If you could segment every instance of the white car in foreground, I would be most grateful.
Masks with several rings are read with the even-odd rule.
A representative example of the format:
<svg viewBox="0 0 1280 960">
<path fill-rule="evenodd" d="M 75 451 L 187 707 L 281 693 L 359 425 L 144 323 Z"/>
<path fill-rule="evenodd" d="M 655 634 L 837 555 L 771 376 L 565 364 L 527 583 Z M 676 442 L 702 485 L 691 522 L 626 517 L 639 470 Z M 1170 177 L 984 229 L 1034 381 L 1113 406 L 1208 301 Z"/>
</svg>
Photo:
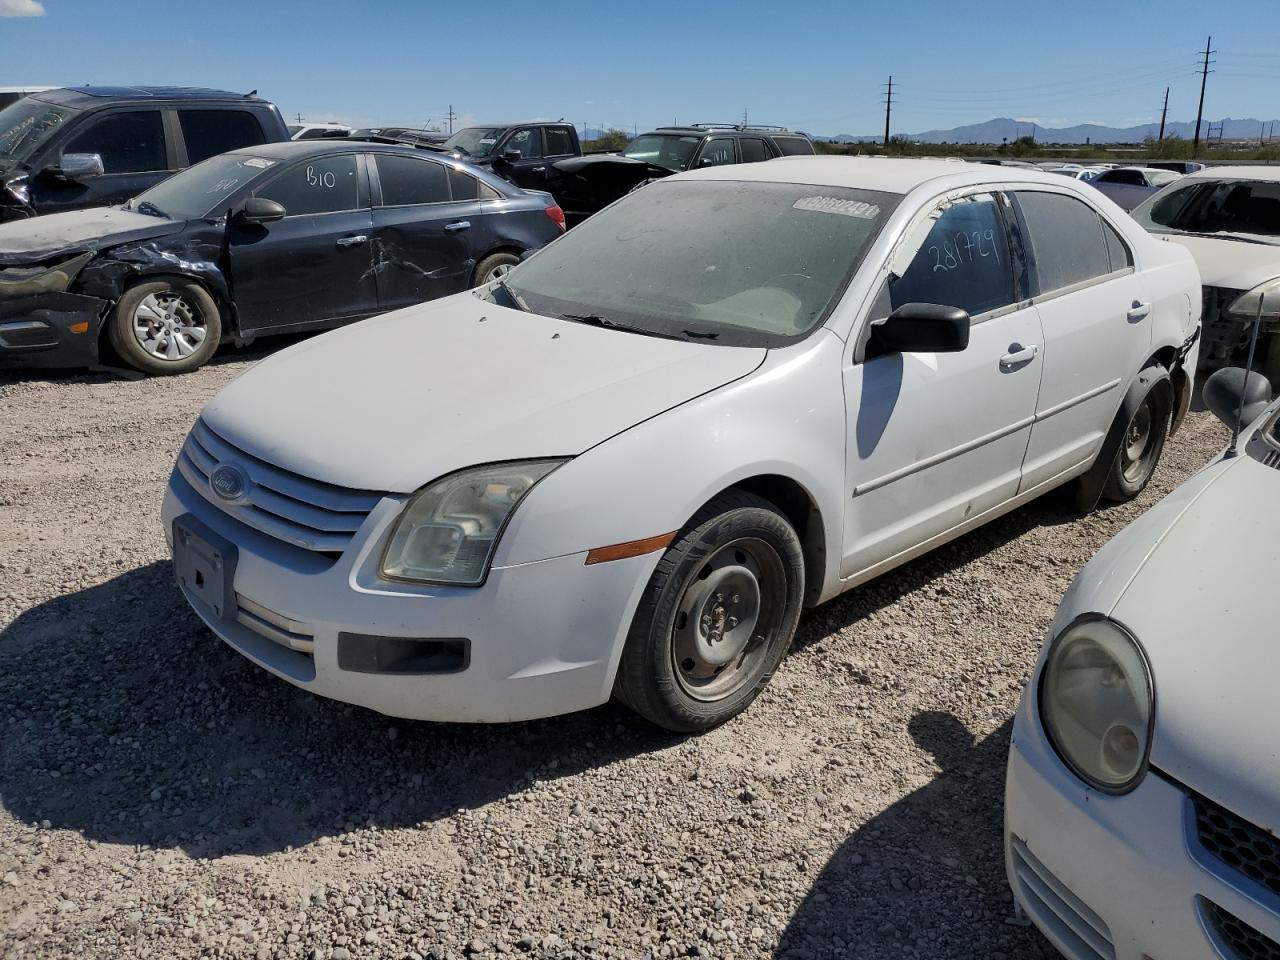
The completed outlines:
<svg viewBox="0 0 1280 960">
<path fill-rule="evenodd" d="M 1253 373 L 1256 389 L 1245 415 L 1265 408 L 1241 439 L 1239 456 L 1218 459 L 1176 490 L 1101 549 L 1068 590 L 1016 716 L 1009 758 L 1006 797 L 1007 872 L 1019 905 L 1062 953 L 1074 960 L 1274 959 L 1280 956 L 1280 702 L 1280 649 L 1275 628 L 1276 571 L 1280 568 L 1280 402 L 1266 407 L 1267 382 Z M 1210 378 L 1204 393 L 1217 414 L 1234 423 L 1239 394 L 1212 397 L 1215 380 L 1241 371 L 1224 369 Z"/>
<path fill-rule="evenodd" d="M 941 161 L 797 157 L 671 176 L 623 198 L 484 289 L 374 318 L 275 354 L 220 392 L 193 427 L 172 476 L 162 515 L 185 596 L 218 635 L 257 663 L 303 688 L 400 717 L 504 722 L 595 707 L 613 695 L 671 730 L 702 730 L 741 711 L 770 678 L 789 646 L 803 605 L 819 603 L 1076 477 L 1085 504 L 1141 491 L 1188 399 L 1198 320 L 1199 277 L 1185 249 L 1152 238 L 1090 187 L 1046 173 Z"/>
</svg>

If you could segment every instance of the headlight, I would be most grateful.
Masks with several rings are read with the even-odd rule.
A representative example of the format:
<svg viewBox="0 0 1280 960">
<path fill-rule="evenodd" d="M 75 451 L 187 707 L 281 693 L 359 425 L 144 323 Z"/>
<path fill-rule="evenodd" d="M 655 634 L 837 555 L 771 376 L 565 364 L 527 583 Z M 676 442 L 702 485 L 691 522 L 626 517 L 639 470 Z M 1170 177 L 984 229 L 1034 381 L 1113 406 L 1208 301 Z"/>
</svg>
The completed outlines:
<svg viewBox="0 0 1280 960">
<path fill-rule="evenodd" d="M 1259 285 L 1236 298 L 1227 308 L 1227 312 L 1234 316 L 1246 318 L 1251 320 L 1257 316 L 1260 302 L 1264 296 L 1262 320 L 1280 320 L 1280 277 Z"/>
<path fill-rule="evenodd" d="M 548 459 L 507 463 L 465 469 L 432 482 L 416 494 L 402 512 L 387 543 L 380 565 L 380 576 L 392 580 L 478 587 L 484 581 L 500 534 L 520 501 L 536 483 L 565 461 Z"/>
<path fill-rule="evenodd" d="M 1135 639 L 1121 625 L 1098 615 L 1077 620 L 1054 639 L 1042 673 L 1039 698 L 1041 718 L 1049 739 L 1065 763 L 1091 786 L 1108 793 L 1124 793 L 1134 788 L 1145 772 L 1150 746 L 1153 712 L 1154 689 L 1146 657 Z"/>
</svg>

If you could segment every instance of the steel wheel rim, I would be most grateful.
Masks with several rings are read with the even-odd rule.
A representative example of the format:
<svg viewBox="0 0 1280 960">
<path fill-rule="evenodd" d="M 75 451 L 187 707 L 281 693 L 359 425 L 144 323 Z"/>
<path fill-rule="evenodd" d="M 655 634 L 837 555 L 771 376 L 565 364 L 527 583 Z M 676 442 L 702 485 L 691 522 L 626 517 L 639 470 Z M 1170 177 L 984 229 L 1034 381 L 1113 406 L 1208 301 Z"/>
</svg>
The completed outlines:
<svg viewBox="0 0 1280 960">
<path fill-rule="evenodd" d="M 1148 464 L 1154 443 L 1154 416 L 1151 405 L 1151 401 L 1148 397 L 1136 412 L 1126 429 L 1122 451 L 1122 473 L 1126 481 L 1133 483 L 1140 481 L 1148 468 Z"/>
<path fill-rule="evenodd" d="M 511 264 L 502 263 L 496 265 L 490 269 L 483 281 L 485 283 L 491 283 L 507 276 L 512 268 Z"/>
<path fill-rule="evenodd" d="M 701 564 L 685 584 L 678 603 L 670 637 L 673 673 L 683 692 L 695 699 L 709 703 L 725 699 L 755 681 L 761 661 L 767 657 L 771 642 L 779 628 L 785 603 L 785 573 L 780 556 L 767 542 L 754 538 L 743 538 L 721 546 Z"/>
<path fill-rule="evenodd" d="M 168 362 L 176 362 L 191 356 L 201 347 L 207 335 L 207 328 L 201 313 L 178 293 L 169 292 L 146 295 L 135 309 L 132 321 L 133 332 L 138 343 L 149 356 Z"/>
</svg>

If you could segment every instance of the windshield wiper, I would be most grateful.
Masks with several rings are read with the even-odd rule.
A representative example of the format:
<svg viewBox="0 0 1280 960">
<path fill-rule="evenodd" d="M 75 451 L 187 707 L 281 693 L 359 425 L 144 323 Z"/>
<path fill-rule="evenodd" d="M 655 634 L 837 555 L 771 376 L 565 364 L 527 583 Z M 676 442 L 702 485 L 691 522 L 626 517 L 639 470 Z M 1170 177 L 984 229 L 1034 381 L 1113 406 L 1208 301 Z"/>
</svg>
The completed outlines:
<svg viewBox="0 0 1280 960">
<path fill-rule="evenodd" d="M 1248 235 L 1231 231 L 1206 232 L 1178 231 L 1184 235 L 1210 239 L 1230 239 L 1245 242 L 1264 245 L 1275 245 L 1280 239 L 1276 241 L 1269 241 Z"/>
<path fill-rule="evenodd" d="M 167 219 L 169 218 L 165 212 L 149 201 L 142 201 L 131 208 L 141 213 Z"/>
<path fill-rule="evenodd" d="M 613 319 L 596 314 L 559 314 L 563 319 L 599 327 L 667 339 L 686 340 L 697 338 L 714 339 L 720 335 L 714 332 L 702 333 L 686 330 L 678 332 L 664 332 L 638 326 L 629 325 Z"/>
</svg>

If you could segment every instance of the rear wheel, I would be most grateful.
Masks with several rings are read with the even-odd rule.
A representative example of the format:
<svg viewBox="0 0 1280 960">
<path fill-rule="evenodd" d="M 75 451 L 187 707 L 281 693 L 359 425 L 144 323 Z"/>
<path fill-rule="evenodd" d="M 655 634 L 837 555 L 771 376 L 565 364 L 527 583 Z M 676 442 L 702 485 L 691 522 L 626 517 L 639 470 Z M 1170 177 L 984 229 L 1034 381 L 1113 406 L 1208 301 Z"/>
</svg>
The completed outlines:
<svg viewBox="0 0 1280 960">
<path fill-rule="evenodd" d="M 120 358 L 132 367 L 151 374 L 178 374 L 196 369 L 208 361 L 216 351 L 222 332 L 220 312 L 211 296 L 198 283 L 174 279 L 144 282 L 129 288 L 117 303 L 107 326 L 109 340 Z"/>
<path fill-rule="evenodd" d="M 474 276 L 473 287 L 482 286 L 500 279 L 506 276 L 514 266 L 520 262 L 519 256 L 513 253 L 505 252 L 499 252 L 490 255 L 484 259 L 477 265 Z"/>
<path fill-rule="evenodd" d="M 744 710 L 765 686 L 790 645 L 799 619 L 804 589 L 803 556 L 798 536 L 788 521 L 766 500 L 737 490 L 716 499 L 696 515 L 659 562 L 639 606 L 626 642 L 614 687 L 619 699 L 655 724 L 677 732 L 692 732 L 717 726 Z"/>
<path fill-rule="evenodd" d="M 1149 482 L 1159 461 L 1168 433 L 1170 413 L 1166 401 L 1166 391 L 1154 390 L 1149 391 L 1128 422 L 1103 489 L 1103 496 L 1115 502 L 1124 502 L 1137 496 Z"/>
</svg>

